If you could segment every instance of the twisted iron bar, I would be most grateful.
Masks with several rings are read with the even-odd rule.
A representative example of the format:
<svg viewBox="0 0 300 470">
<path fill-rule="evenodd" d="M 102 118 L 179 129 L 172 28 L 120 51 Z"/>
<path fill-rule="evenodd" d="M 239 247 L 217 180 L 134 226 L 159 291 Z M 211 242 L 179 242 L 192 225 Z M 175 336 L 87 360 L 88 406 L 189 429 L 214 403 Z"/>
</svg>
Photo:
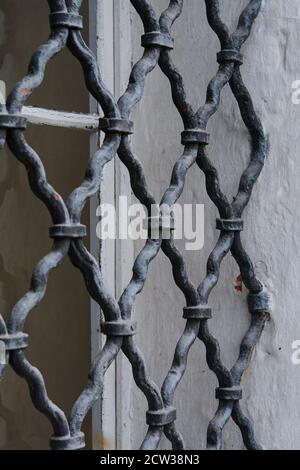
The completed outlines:
<svg viewBox="0 0 300 470">
<path fill-rule="evenodd" d="M 218 408 L 207 429 L 207 449 L 220 449 L 222 444 L 222 432 L 230 416 L 240 429 L 247 449 L 259 449 L 251 423 L 242 412 L 240 401 L 242 397 L 241 380 L 269 315 L 269 298 L 263 286 L 256 276 L 253 265 L 242 244 L 240 233 L 243 229 L 242 214 L 250 199 L 253 187 L 263 167 L 268 148 L 268 142 L 240 72 L 243 59 L 240 49 L 250 35 L 253 24 L 261 8 L 262 0 L 251 0 L 241 13 L 236 30 L 231 34 L 221 19 L 218 0 L 205 0 L 208 22 L 220 40 L 221 50 L 217 57 L 219 69 L 208 85 L 205 104 L 195 111 L 187 101 L 183 79 L 172 60 L 173 41 L 171 37 L 172 26 L 182 12 L 184 0 L 171 0 L 158 19 L 148 0 L 131 0 L 132 5 L 143 22 L 144 32 L 142 43 L 145 49 L 142 57 L 133 67 L 125 93 L 116 101 L 103 82 L 95 56 L 85 43 L 81 35 L 82 19 L 79 12 L 83 0 L 49 0 L 51 33 L 48 41 L 37 49 L 32 57 L 26 77 L 17 84 L 0 111 L 0 145 L 7 143 L 14 156 L 26 167 L 32 192 L 45 204 L 52 218 L 53 226 L 49 229 L 54 245 L 34 269 L 29 291 L 19 300 L 13 309 L 7 326 L 0 315 L 0 338 L 5 344 L 10 364 L 15 371 L 27 381 L 34 406 L 48 418 L 54 430 L 50 443 L 51 449 L 81 449 L 85 444 L 81 426 L 89 410 L 100 396 L 106 371 L 122 349 L 131 364 L 134 380 L 148 401 L 147 423 L 148 431 L 141 445 L 141 449 L 157 449 L 164 432 L 174 449 L 185 449 L 185 443 L 175 424 L 176 412 L 173 403 L 175 392 L 185 373 L 189 351 L 198 337 L 205 344 L 207 364 L 217 377 L 219 385 L 215 395 L 219 400 Z M 132 132 L 131 113 L 142 97 L 147 77 L 158 65 L 170 83 L 173 101 L 183 121 L 182 143 L 185 149 L 174 167 L 170 183 L 160 202 L 160 207 L 167 206 L 171 209 L 181 195 L 189 169 L 196 163 L 205 176 L 207 193 L 221 214 L 216 224 L 221 236 L 208 259 L 206 276 L 196 289 L 189 279 L 183 257 L 176 247 L 172 235 L 169 240 L 150 236 L 135 261 L 131 279 L 118 302 L 105 286 L 101 267 L 84 245 L 85 227 L 80 223 L 82 210 L 90 198 L 99 190 L 104 167 L 117 154 L 128 170 L 133 192 L 138 199 L 149 211 L 156 202 L 148 188 L 142 164 L 133 152 L 129 136 Z M 99 304 L 105 319 L 101 331 L 107 335 L 107 341 L 92 364 L 87 385 L 73 406 L 69 419 L 48 397 L 42 374 L 26 359 L 24 351 L 28 344 L 28 336 L 23 331 L 28 315 L 42 300 L 46 292 L 49 273 L 63 261 L 67 255 L 83 276 L 90 296 Z M 24 138 L 25 120 L 21 116 L 22 107 L 30 95 L 43 81 L 48 62 L 67 46 L 82 67 L 87 88 L 103 110 L 105 138 L 102 145 L 89 160 L 85 178 L 81 185 L 73 191 L 65 202 L 47 180 L 42 160 Z M 162 249 L 172 265 L 174 280 L 186 299 L 184 311 L 185 329 L 177 344 L 172 365 L 160 390 L 149 376 L 144 358 L 134 339 L 136 325 L 131 318 L 132 309 L 136 298 L 145 285 L 149 265 Z M 241 178 L 238 193 L 231 204 L 221 190 L 218 173 L 207 156 L 206 148 L 209 142 L 209 135 L 206 129 L 209 120 L 218 109 L 222 90 L 228 83 L 238 104 L 243 121 L 250 134 L 251 155 L 249 163 Z M 240 353 L 231 371 L 222 363 L 219 344 L 207 326 L 212 313 L 208 303 L 211 292 L 218 282 L 221 262 L 230 251 L 240 268 L 244 284 L 249 290 L 248 300 L 251 322 L 240 346 Z"/>
</svg>

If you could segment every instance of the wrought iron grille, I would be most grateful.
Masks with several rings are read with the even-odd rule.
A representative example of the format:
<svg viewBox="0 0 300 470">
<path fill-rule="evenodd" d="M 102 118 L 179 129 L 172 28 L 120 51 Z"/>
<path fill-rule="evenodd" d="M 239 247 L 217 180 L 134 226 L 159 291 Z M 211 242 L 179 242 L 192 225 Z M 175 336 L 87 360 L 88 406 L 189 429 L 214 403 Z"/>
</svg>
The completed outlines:
<svg viewBox="0 0 300 470">
<path fill-rule="evenodd" d="M 168 8 L 158 18 L 148 0 L 130 0 L 142 21 L 145 31 L 142 37 L 143 57 L 134 65 L 125 94 L 117 101 L 105 86 L 94 55 L 84 42 L 81 33 L 83 19 L 80 15 L 81 0 L 49 0 L 51 33 L 48 41 L 39 47 L 32 56 L 27 75 L 16 85 L 1 110 L 0 119 L 1 145 L 7 144 L 15 157 L 26 167 L 32 192 L 45 204 L 53 220 L 49 236 L 54 239 L 52 249 L 34 268 L 29 291 L 14 305 L 7 325 L 0 316 L 0 339 L 5 346 L 10 365 L 16 373 L 27 381 L 34 406 L 49 419 L 54 429 L 50 442 L 52 450 L 79 449 L 86 446 L 81 426 L 88 412 L 100 396 L 105 373 L 122 349 L 131 364 L 134 380 L 148 402 L 146 417 L 148 431 L 141 445 L 141 449 L 157 449 L 164 433 L 175 449 L 185 449 L 184 440 L 176 425 L 176 411 L 173 405 L 174 395 L 185 372 L 190 349 L 197 338 L 205 344 L 207 364 L 219 380 L 215 395 L 219 402 L 218 408 L 207 429 L 207 449 L 220 449 L 222 444 L 222 431 L 231 417 L 240 429 L 246 449 L 260 449 L 252 425 L 243 412 L 240 403 L 242 396 L 241 380 L 270 313 L 269 298 L 262 284 L 257 278 L 251 261 L 242 244 L 243 212 L 250 199 L 253 188 L 262 170 L 268 149 L 268 142 L 240 72 L 243 59 L 240 49 L 250 35 L 253 24 L 262 7 L 262 0 L 251 0 L 239 16 L 237 28 L 232 34 L 220 18 L 219 0 L 205 0 L 208 23 L 220 40 L 221 50 L 217 55 L 218 71 L 208 85 L 205 104 L 196 110 L 187 102 L 183 80 L 172 60 L 173 40 L 171 36 L 172 25 L 182 12 L 184 0 L 170 0 Z M 105 287 L 101 267 L 84 245 L 85 227 L 80 222 L 82 210 L 89 200 L 99 189 L 104 166 L 117 155 L 129 171 L 133 193 L 149 210 L 156 202 L 148 188 L 142 165 L 132 150 L 130 135 L 133 131 L 133 124 L 130 120 L 131 112 L 142 96 L 147 75 L 158 66 L 169 80 L 175 105 L 182 119 L 184 127 L 181 137 L 184 150 L 174 167 L 170 183 L 160 203 L 172 207 L 181 195 L 188 170 L 196 164 L 205 174 L 207 193 L 220 212 L 216 227 L 220 232 L 219 239 L 207 262 L 207 274 L 196 288 L 188 278 L 183 257 L 176 247 L 172 236 L 167 240 L 160 235 L 148 239 L 135 261 L 131 280 L 118 301 Z M 82 273 L 90 296 L 100 305 L 105 320 L 100 329 L 107 337 L 105 345 L 92 364 L 87 385 L 75 403 L 69 417 L 48 397 L 42 373 L 29 362 L 25 355 L 29 335 L 23 332 L 26 320 L 32 310 L 44 297 L 50 272 L 67 257 Z M 84 182 L 64 201 L 48 181 L 42 161 L 25 139 L 26 120 L 21 113 L 26 100 L 43 81 L 47 63 L 67 46 L 82 66 L 87 88 L 100 105 L 104 115 L 98 126 L 106 134 L 103 143 L 89 161 Z M 134 302 L 146 282 L 148 266 L 161 249 L 171 262 L 175 283 L 185 296 L 186 304 L 183 315 L 187 323 L 176 347 L 173 363 L 160 389 L 149 377 L 143 355 L 135 343 L 136 322 L 132 321 L 131 314 Z M 218 109 L 222 90 L 228 83 L 238 104 L 243 121 L 250 134 L 251 148 L 250 162 L 241 177 L 238 193 L 231 203 L 221 191 L 218 173 L 206 154 L 210 135 L 206 130 L 208 121 Z M 248 303 L 251 320 L 249 328 L 241 343 L 239 356 L 230 371 L 221 361 L 219 344 L 208 327 L 213 310 L 208 305 L 210 294 L 218 281 L 221 262 L 230 251 L 239 266 L 243 281 L 249 291 Z M 155 221 L 149 218 L 149 229 L 155 223 L 164 228 L 165 220 L 160 214 Z"/>
</svg>

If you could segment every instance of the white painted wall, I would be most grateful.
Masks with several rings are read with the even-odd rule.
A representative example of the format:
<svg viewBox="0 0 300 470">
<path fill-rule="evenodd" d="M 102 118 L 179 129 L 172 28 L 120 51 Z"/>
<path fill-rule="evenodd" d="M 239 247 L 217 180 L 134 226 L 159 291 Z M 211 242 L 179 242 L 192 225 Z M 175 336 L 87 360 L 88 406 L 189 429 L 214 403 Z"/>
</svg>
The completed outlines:
<svg viewBox="0 0 300 470">
<path fill-rule="evenodd" d="M 300 42 L 300 4 L 298 0 L 267 0 L 253 30 L 253 34 L 243 49 L 245 60 L 242 72 L 259 114 L 270 137 L 271 151 L 246 213 L 243 241 L 259 272 L 272 293 L 274 305 L 272 317 L 255 352 L 251 366 L 245 375 L 243 383 L 244 389 L 243 410 L 253 420 L 257 439 L 268 449 L 299 449 L 300 431 L 300 410 L 298 398 L 300 387 L 300 369 L 291 362 L 292 342 L 300 337 L 300 321 L 299 317 L 300 291 L 298 286 L 300 277 L 298 241 L 300 226 L 298 211 L 300 168 L 298 164 L 298 149 L 300 106 L 293 105 L 291 100 L 292 82 L 300 78 L 299 46 Z M 137 301 L 135 311 L 139 326 L 137 340 L 146 357 L 150 373 L 157 383 L 161 384 L 171 363 L 175 345 L 184 327 L 182 316 L 183 298 L 174 284 L 169 263 L 162 254 L 151 264 L 147 285 Z M 181 121 L 172 103 L 169 84 L 157 68 L 148 79 L 144 97 L 135 114 L 134 148 L 143 163 L 150 187 L 158 198 L 169 183 L 172 168 L 182 149 L 180 143 Z M 183 15 L 174 28 L 175 45 L 174 60 L 185 79 L 189 100 L 196 105 L 204 102 L 207 83 L 217 70 L 215 55 L 219 48 L 218 40 L 207 24 L 203 0 L 187 0 Z M 186 374 L 177 392 L 178 428 L 184 434 L 188 448 L 205 448 L 207 426 L 216 409 L 217 403 L 214 397 L 216 380 L 206 364 L 203 344 L 199 342 L 192 347 Z M 248 137 L 238 112 L 236 104 L 228 87 L 224 90 L 220 110 L 208 125 L 211 133 L 210 157 L 220 171 L 223 191 L 232 196 L 236 193 L 239 177 L 249 158 Z M 222 347 L 222 357 L 229 367 L 237 356 L 240 341 L 249 324 L 245 295 L 238 294 L 234 288 L 234 281 L 240 272 L 230 255 L 222 265 L 220 282 L 211 295 L 214 317 L 210 324 Z M 214 229 L 217 212 L 205 192 L 204 177 L 196 167 L 189 174 L 181 202 L 205 203 L 205 247 L 199 252 L 185 253 L 191 279 L 197 284 L 204 276 L 207 256 L 215 244 L 218 234 Z M 140 392 L 133 386 L 130 419 L 126 426 L 131 446 L 138 447 L 146 430 L 144 419 L 147 404 Z M 246 0 L 221 0 L 223 18 L 231 27 L 235 26 L 238 13 L 247 4 Z M 224 431 L 224 449 L 243 448 L 241 437 L 234 424 L 230 423 Z M 139 18 L 132 12 L 133 57 L 135 62 L 141 55 L 140 38 L 142 30 Z M 166 6 L 168 0 L 151 0 L 159 12 Z M 130 275 L 130 267 L 128 263 L 128 279 Z M 136 255 L 140 246 L 135 246 Z"/>
</svg>

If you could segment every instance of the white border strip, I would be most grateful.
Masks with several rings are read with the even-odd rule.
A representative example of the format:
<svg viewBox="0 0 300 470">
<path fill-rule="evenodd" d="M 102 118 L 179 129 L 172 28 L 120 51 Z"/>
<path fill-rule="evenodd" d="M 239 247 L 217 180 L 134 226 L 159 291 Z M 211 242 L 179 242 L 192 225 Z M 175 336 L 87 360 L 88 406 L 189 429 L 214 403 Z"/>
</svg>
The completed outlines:
<svg viewBox="0 0 300 470">
<path fill-rule="evenodd" d="M 103 79 L 107 87 L 114 93 L 114 10 L 112 0 L 90 0 L 89 4 L 90 46 L 96 55 Z M 115 240 L 106 240 L 100 243 L 96 236 L 96 208 L 100 201 L 106 203 L 115 204 L 115 164 L 114 160 L 105 166 L 102 185 L 100 194 L 92 199 L 90 205 L 90 227 L 91 231 L 90 246 L 92 254 L 99 260 L 105 280 L 106 287 L 115 295 Z M 92 421 L 93 449 L 116 449 L 116 367 L 114 361 L 105 375 L 103 394 L 93 408 Z M 99 306 L 92 300 L 91 305 L 91 355 L 93 360 L 102 348 L 106 338 L 99 333 L 100 322 Z M 99 133 L 94 133 L 91 137 L 91 154 L 99 148 Z M 91 114 L 100 112 L 94 99 L 91 99 Z"/>
</svg>

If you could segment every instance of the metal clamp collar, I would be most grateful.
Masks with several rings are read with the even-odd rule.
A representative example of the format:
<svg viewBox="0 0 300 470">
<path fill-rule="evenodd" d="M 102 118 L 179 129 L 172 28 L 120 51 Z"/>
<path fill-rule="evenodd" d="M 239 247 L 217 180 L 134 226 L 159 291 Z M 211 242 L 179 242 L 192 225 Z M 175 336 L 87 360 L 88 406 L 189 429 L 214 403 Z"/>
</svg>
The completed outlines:
<svg viewBox="0 0 300 470">
<path fill-rule="evenodd" d="M 82 16 L 69 13 L 61 12 L 54 12 L 49 15 L 50 23 L 51 28 L 62 27 L 66 27 L 72 29 L 82 29 L 83 27 L 83 20 Z"/>
<path fill-rule="evenodd" d="M 1 113 L 0 116 L 0 128 L 17 129 L 25 129 L 27 126 L 27 122 L 26 118 L 25 118 L 20 115 L 15 114 Z"/>
<path fill-rule="evenodd" d="M 86 236 L 87 234 L 86 226 L 81 224 L 69 224 L 71 225 L 65 224 L 58 224 L 49 228 L 49 234 L 50 238 L 82 238 Z"/>
<path fill-rule="evenodd" d="M 154 47 L 158 46 L 163 48 L 172 49 L 174 48 L 174 39 L 173 39 L 169 36 L 160 32 L 161 31 L 152 31 L 154 32 L 149 32 L 141 36 L 141 43 L 142 47 Z"/>
<path fill-rule="evenodd" d="M 155 239 L 158 235 L 158 237 L 163 236 L 165 231 L 166 236 L 170 234 L 168 233 L 175 230 L 175 221 L 173 216 L 170 212 L 170 215 L 161 215 L 149 217 L 145 219 L 144 223 L 145 227 L 148 231 L 149 235 L 150 238 L 154 237 Z"/>
<path fill-rule="evenodd" d="M 50 448 L 53 450 L 77 450 L 81 449 L 85 447 L 85 435 L 81 432 L 73 436 L 69 436 L 71 435 L 59 437 L 53 436 L 52 436 L 50 440 Z"/>
<path fill-rule="evenodd" d="M 129 120 L 125 119 L 117 118 L 100 118 L 99 121 L 99 129 L 106 133 L 118 133 L 126 135 L 130 135 L 133 134 L 133 122 Z"/>
<path fill-rule="evenodd" d="M 243 231 L 244 227 L 244 223 L 242 219 L 217 219 L 216 224 L 216 228 L 221 231 L 238 232 Z"/>
<path fill-rule="evenodd" d="M 248 302 L 248 306 L 250 313 L 256 314 L 255 313 L 269 312 L 270 310 L 270 298 L 267 292 L 263 290 L 263 291 L 260 292 L 255 294 L 254 293 L 250 293 L 247 300 Z"/>
<path fill-rule="evenodd" d="M 183 318 L 189 320 L 194 320 L 211 319 L 212 317 L 212 309 L 206 305 L 199 305 L 197 306 L 192 306 L 184 307 L 183 312 Z"/>
<path fill-rule="evenodd" d="M 101 325 L 101 330 L 102 334 L 109 336 L 133 336 L 136 334 L 137 322 L 135 321 L 129 321 L 119 320 L 121 321 L 103 322 Z"/>
<path fill-rule="evenodd" d="M 165 426 L 175 421 L 176 419 L 176 409 L 172 407 L 171 407 L 169 408 L 168 408 L 156 411 L 147 411 L 146 414 L 146 421 L 147 425 L 152 426 Z"/>
<path fill-rule="evenodd" d="M 18 332 L 18 333 L 9 334 L 9 333 L 2 335 L 0 335 L 0 341 L 2 341 L 5 345 L 5 347 L 6 351 L 10 351 L 27 348 L 29 344 L 28 338 L 29 340 L 29 338 L 28 334 L 22 332 Z"/>
<path fill-rule="evenodd" d="M 233 62 L 239 65 L 243 65 L 243 56 L 238 50 L 232 49 L 225 49 L 217 53 L 217 62 L 220 64 L 228 62 Z"/>
<path fill-rule="evenodd" d="M 208 145 L 209 143 L 210 135 L 207 131 L 199 129 L 188 129 L 184 131 L 183 131 L 181 135 L 181 141 L 182 145 L 193 144 L 199 144 Z"/>
<path fill-rule="evenodd" d="M 243 398 L 242 397 L 242 388 L 239 386 L 235 386 L 231 387 L 226 387 L 224 388 L 220 387 L 216 389 L 216 398 L 220 400 L 231 401 L 238 401 Z"/>
</svg>

